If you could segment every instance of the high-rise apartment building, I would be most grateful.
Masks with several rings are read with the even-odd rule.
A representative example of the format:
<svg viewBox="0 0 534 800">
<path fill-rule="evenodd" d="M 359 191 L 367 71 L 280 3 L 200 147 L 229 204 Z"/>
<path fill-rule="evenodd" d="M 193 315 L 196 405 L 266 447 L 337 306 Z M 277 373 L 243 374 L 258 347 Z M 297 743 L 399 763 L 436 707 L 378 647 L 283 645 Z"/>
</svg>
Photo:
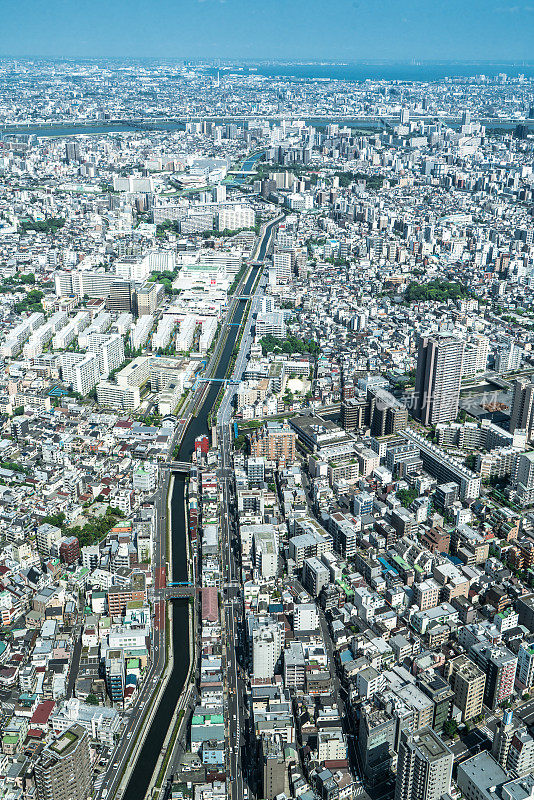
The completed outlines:
<svg viewBox="0 0 534 800">
<path fill-rule="evenodd" d="M 534 424 L 534 383 L 526 377 L 517 378 L 513 383 L 513 393 L 510 422 L 510 433 L 518 429 L 526 430 L 528 439 L 532 438 L 532 431 Z"/>
<path fill-rule="evenodd" d="M 372 436 L 381 436 L 395 434 L 407 426 L 408 416 L 407 408 L 401 403 L 390 393 L 381 387 L 373 387 L 367 389 L 368 418 Z"/>
<path fill-rule="evenodd" d="M 487 364 L 489 352 L 489 338 L 480 334 L 473 334 L 466 343 L 463 356 L 462 373 L 462 377 L 472 376 L 485 371 Z"/>
<path fill-rule="evenodd" d="M 73 295 L 77 297 L 104 298 L 108 309 L 116 311 L 124 311 L 133 312 L 135 305 L 135 285 L 133 281 L 125 280 L 114 273 L 88 270 L 72 270 L 71 272 L 59 271 L 54 273 L 55 291 L 57 297 L 63 297 Z"/>
<path fill-rule="evenodd" d="M 125 358 L 124 351 L 124 342 L 121 334 L 105 334 L 93 333 L 88 337 L 87 350 L 91 353 L 95 353 L 98 357 L 100 374 L 106 377 L 123 364 Z"/>
<path fill-rule="evenodd" d="M 450 790 L 453 759 L 453 754 L 436 733 L 429 727 L 425 727 L 417 731 L 404 730 L 401 735 L 398 756 L 397 774 L 395 789 L 395 800 L 438 800 Z"/>
<path fill-rule="evenodd" d="M 101 381 L 97 386 L 97 401 L 99 405 L 105 408 L 113 408 L 131 411 L 137 408 L 140 404 L 140 391 L 139 387 L 133 386 L 121 386 L 111 382 L 105 381 Z"/>
<path fill-rule="evenodd" d="M 252 669 L 254 678 L 273 678 L 275 669 L 282 648 L 280 629 L 275 625 L 267 625 L 253 631 L 252 638 Z"/>
<path fill-rule="evenodd" d="M 267 422 L 265 426 L 257 429 L 251 434 L 251 454 L 255 457 L 263 457 L 270 461 L 285 465 L 294 461 L 296 456 L 296 432 L 290 428 L 286 420 L 282 423 L 275 421 L 271 422 Z"/>
<path fill-rule="evenodd" d="M 462 711 L 462 721 L 471 720 L 482 712 L 486 675 L 467 656 L 461 655 L 451 661 L 451 685 L 455 694 L 454 703 Z"/>
<path fill-rule="evenodd" d="M 108 590 L 107 595 L 109 614 L 112 617 L 117 617 L 124 616 L 128 603 L 134 602 L 146 603 L 147 598 L 146 591 L 146 580 L 144 574 L 140 573 L 134 573 L 131 577 L 130 583 L 125 585 L 120 585 L 111 586 Z"/>
<path fill-rule="evenodd" d="M 75 724 L 63 732 L 42 750 L 35 763 L 35 780 L 38 800 L 85 800 L 91 793 L 91 768 L 88 735 L 84 728 L 79 724 Z"/>
<path fill-rule="evenodd" d="M 511 696 L 514 686 L 518 657 L 505 647 L 501 645 L 489 646 L 482 643 L 477 643 L 471 648 L 470 653 L 475 662 L 486 675 L 484 694 L 484 702 L 487 707 L 494 709 L 499 706 Z"/>
<path fill-rule="evenodd" d="M 342 401 L 341 410 L 341 424 L 344 430 L 360 429 L 364 428 L 366 421 L 368 405 L 367 400 L 360 398 L 348 397 Z"/>
<path fill-rule="evenodd" d="M 64 536 L 59 547 L 59 554 L 61 562 L 71 565 L 78 562 L 80 555 L 80 551 L 79 540 L 74 536 Z"/>
<path fill-rule="evenodd" d="M 415 390 L 415 400 L 414 415 L 423 425 L 433 425 L 453 420 L 457 417 L 462 368 L 464 342 L 453 337 L 434 335 L 436 336 L 424 336 L 419 339 Z"/>
<path fill-rule="evenodd" d="M 294 260 L 294 253 L 290 250 L 276 250 L 273 254 L 273 267 L 277 284 L 289 282 L 291 279 Z"/>
<path fill-rule="evenodd" d="M 518 662 L 516 680 L 520 687 L 524 690 L 529 690 L 534 684 L 534 640 L 521 642 L 518 653 Z"/>
<path fill-rule="evenodd" d="M 218 218 L 218 227 L 219 231 L 228 230 L 238 230 L 244 228 L 250 228 L 254 226 L 255 222 L 255 211 L 251 206 L 238 204 L 231 205 L 220 207 Z"/>
<path fill-rule="evenodd" d="M 472 334 L 466 346 L 474 350 L 476 354 L 475 367 L 475 372 L 478 373 L 486 371 L 489 353 L 489 338 L 481 334 Z"/>
<path fill-rule="evenodd" d="M 302 571 L 302 580 L 304 588 L 314 597 L 318 597 L 323 587 L 327 585 L 330 581 L 330 576 L 327 567 L 316 557 L 313 556 L 304 560 Z"/>
<path fill-rule="evenodd" d="M 36 537 L 37 541 L 37 547 L 40 555 L 44 558 L 49 557 L 52 551 L 58 547 L 59 543 L 63 536 L 61 529 L 48 523 L 42 523 L 37 529 L 37 533 Z"/>
<path fill-rule="evenodd" d="M 513 342 L 509 342 L 509 343 L 499 348 L 495 353 L 495 361 L 494 368 L 496 372 L 505 372 L 519 369 L 521 365 L 522 355 L 523 350 Z"/>
<path fill-rule="evenodd" d="M 532 774 L 534 770 L 534 739 L 528 733 L 526 725 L 516 730 L 511 742 L 506 763 L 506 769 L 509 775 L 513 778 Z"/>
<path fill-rule="evenodd" d="M 100 378 L 100 373 L 98 356 L 93 353 L 89 353 L 63 352 L 59 359 L 61 367 L 63 381 L 72 386 L 73 390 L 83 396 L 87 395 L 96 385 Z"/>
<path fill-rule="evenodd" d="M 503 713 L 502 719 L 498 721 L 492 747 L 492 755 L 502 768 L 513 778 L 519 777 L 531 772 L 534 768 L 534 740 L 529 734 L 526 727 L 520 719 L 513 718 L 513 712 L 508 710 Z"/>
</svg>

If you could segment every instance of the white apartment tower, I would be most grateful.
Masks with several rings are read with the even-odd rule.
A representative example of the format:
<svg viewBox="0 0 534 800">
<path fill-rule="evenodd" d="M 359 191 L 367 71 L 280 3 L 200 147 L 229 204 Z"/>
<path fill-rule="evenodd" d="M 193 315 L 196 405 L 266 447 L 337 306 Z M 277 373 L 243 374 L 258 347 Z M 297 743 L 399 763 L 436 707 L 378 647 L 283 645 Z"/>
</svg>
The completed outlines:
<svg viewBox="0 0 534 800">
<path fill-rule="evenodd" d="M 63 381 L 72 386 L 73 390 L 83 396 L 86 396 L 96 385 L 100 378 L 99 362 L 98 357 L 95 353 L 86 353 L 64 352 L 60 358 L 60 363 Z"/>
<path fill-rule="evenodd" d="M 291 280 L 292 274 L 293 255 L 291 251 L 276 250 L 273 254 L 273 267 L 275 274 L 277 284 L 286 283 Z"/>
<path fill-rule="evenodd" d="M 437 336 L 423 336 L 419 338 L 415 393 L 415 401 L 414 416 L 424 425 L 433 425 L 454 420 L 457 416 L 462 370 L 464 342 L 454 337 L 435 335 Z"/>
<path fill-rule="evenodd" d="M 395 791 L 395 800 L 438 800 L 450 791 L 453 759 L 453 754 L 436 733 L 429 726 L 414 732 L 408 730 L 402 731 L 398 757 L 398 761 Z"/>
<path fill-rule="evenodd" d="M 253 631 L 252 638 L 252 651 L 253 673 L 253 678 L 273 678 L 276 665 L 281 653 L 282 645 L 282 639 L 281 632 L 276 624 L 263 626 Z"/>
</svg>

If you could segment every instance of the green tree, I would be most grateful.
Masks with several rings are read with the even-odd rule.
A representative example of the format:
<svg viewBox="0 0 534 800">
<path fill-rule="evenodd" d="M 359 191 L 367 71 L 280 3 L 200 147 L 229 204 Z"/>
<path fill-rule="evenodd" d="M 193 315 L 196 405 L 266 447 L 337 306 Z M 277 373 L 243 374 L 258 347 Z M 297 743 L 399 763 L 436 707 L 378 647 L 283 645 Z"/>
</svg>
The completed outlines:
<svg viewBox="0 0 534 800">
<path fill-rule="evenodd" d="M 89 694 L 86 699 L 86 704 L 94 706 L 100 705 L 97 697 L 93 694 Z"/>
<path fill-rule="evenodd" d="M 456 721 L 451 719 L 446 721 L 443 726 L 443 732 L 448 736 L 452 738 L 456 735 L 458 729 L 458 725 Z"/>
<path fill-rule="evenodd" d="M 339 179 L 340 187 L 345 188 L 349 186 L 353 183 L 358 183 L 365 182 L 366 188 L 373 189 L 379 189 L 382 187 L 385 177 L 381 175 L 370 175 L 360 172 L 342 171 L 338 171 L 333 174 Z"/>
<path fill-rule="evenodd" d="M 308 353 L 316 356 L 320 351 L 320 347 L 317 342 L 310 340 L 305 341 L 291 335 L 284 339 L 280 339 L 270 334 L 268 334 L 259 341 L 265 353 L 274 352 L 282 352 L 287 354 L 291 354 L 295 353 L 304 354 Z"/>
<path fill-rule="evenodd" d="M 405 508 L 408 508 L 412 502 L 416 499 L 418 495 L 416 489 L 398 489 L 396 492 L 396 497 Z"/>
<path fill-rule="evenodd" d="M 56 218 L 52 217 L 43 221 L 25 220 L 19 223 L 18 228 L 19 233 L 23 234 L 30 230 L 33 231 L 49 234 L 54 234 L 65 225 L 65 218 Z"/>
<path fill-rule="evenodd" d="M 48 524 L 52 525 L 61 529 L 65 527 L 66 516 L 64 512 L 58 512 L 57 514 L 49 515 L 43 518 L 42 522 Z"/>
<path fill-rule="evenodd" d="M 423 283 L 415 281 L 410 283 L 407 288 L 404 295 L 404 300 L 409 303 L 428 301 L 446 302 L 449 299 L 455 300 L 469 295 L 468 289 L 463 285 L 457 282 L 450 282 L 438 279 Z"/>
</svg>

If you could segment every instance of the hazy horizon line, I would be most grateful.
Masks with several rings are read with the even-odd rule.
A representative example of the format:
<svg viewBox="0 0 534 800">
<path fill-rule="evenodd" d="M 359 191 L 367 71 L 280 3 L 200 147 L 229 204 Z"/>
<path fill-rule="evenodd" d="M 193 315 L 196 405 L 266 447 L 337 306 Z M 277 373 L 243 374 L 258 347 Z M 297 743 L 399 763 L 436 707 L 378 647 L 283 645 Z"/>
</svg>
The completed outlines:
<svg viewBox="0 0 534 800">
<path fill-rule="evenodd" d="M 311 58 L 302 57 L 298 58 L 265 56 L 252 58 L 235 56 L 235 58 L 213 56 L 209 58 L 203 58 L 191 56 L 135 55 L 79 55 L 51 54 L 0 54 L 0 60 L 24 59 L 63 60 L 68 61 L 77 59 L 95 61 L 103 60 L 110 61 L 139 61 L 188 62 L 188 65 L 194 65 L 198 66 L 207 65 L 213 66 L 246 64 L 259 65 L 279 65 L 348 66 L 355 65 L 370 66 L 391 65 L 408 66 L 416 68 L 428 65 L 474 65 L 529 67 L 534 66 L 534 59 L 507 59 L 503 58 L 491 59 L 465 58 L 466 59 L 450 58 L 431 59 L 423 58 L 401 59 L 397 58 L 366 59 L 337 59 L 327 56 Z"/>
</svg>

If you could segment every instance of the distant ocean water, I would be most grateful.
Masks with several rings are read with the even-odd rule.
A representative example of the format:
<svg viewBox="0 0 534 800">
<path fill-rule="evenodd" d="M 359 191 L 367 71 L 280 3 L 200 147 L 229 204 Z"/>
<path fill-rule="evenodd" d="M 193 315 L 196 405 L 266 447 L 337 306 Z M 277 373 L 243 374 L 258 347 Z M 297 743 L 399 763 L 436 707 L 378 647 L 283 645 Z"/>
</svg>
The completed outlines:
<svg viewBox="0 0 534 800">
<path fill-rule="evenodd" d="M 288 79 L 293 78 L 298 80 L 329 79 L 359 82 L 367 80 L 404 81 L 420 81 L 425 82 L 442 80 L 448 77 L 469 77 L 482 74 L 491 77 L 503 72 L 512 77 L 522 74 L 529 78 L 534 77 L 534 64 L 524 66 L 519 64 L 499 63 L 465 62 L 467 63 L 377 64 L 324 64 L 314 63 L 258 65 L 243 66 L 242 73 L 259 74 L 271 78 L 280 77 Z M 229 67 L 230 72 L 236 71 L 235 68 Z"/>
</svg>

